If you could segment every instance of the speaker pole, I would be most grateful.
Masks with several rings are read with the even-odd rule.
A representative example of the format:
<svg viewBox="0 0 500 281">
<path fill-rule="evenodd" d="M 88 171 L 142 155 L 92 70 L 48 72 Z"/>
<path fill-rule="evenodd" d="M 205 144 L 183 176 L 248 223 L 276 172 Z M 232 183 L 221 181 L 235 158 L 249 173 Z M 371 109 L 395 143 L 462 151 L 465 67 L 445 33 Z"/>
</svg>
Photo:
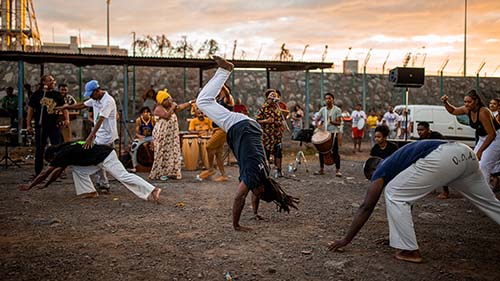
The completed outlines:
<svg viewBox="0 0 500 281">
<path fill-rule="evenodd" d="M 406 87 L 405 102 L 405 110 L 406 114 L 405 119 L 406 128 L 405 129 L 406 131 L 404 133 L 405 137 L 405 141 L 407 141 L 408 135 L 408 118 L 409 112 L 408 112 L 409 94 L 409 89 L 410 88 Z"/>
</svg>

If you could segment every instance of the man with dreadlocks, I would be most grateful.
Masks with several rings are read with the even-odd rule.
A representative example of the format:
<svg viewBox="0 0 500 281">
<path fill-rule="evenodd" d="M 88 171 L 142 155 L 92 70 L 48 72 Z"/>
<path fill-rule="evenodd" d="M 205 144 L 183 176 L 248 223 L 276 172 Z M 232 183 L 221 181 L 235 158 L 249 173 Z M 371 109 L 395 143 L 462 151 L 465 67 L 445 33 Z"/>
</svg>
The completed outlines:
<svg viewBox="0 0 500 281">
<path fill-rule="evenodd" d="M 257 213 L 260 199 L 269 202 L 273 201 L 278 205 L 279 211 L 283 210 L 288 213 L 291 207 L 297 209 L 296 205 L 299 201 L 298 198 L 293 197 L 286 194 L 278 183 L 269 177 L 270 168 L 267 164 L 264 148 L 262 142 L 262 130 L 259 124 L 254 120 L 243 114 L 232 112 L 220 105 L 216 103 L 215 98 L 219 93 L 234 67 L 233 64 L 218 56 L 214 56 L 214 60 L 219 67 L 214 76 L 205 86 L 200 93 L 196 102 L 200 110 L 204 113 L 227 133 L 227 142 L 238 161 L 240 173 L 238 190 L 233 203 L 233 226 L 236 231 L 250 231 L 251 229 L 247 227 L 240 226 L 239 222 L 247 194 L 251 189 L 252 193 L 252 205 L 255 216 L 259 218 Z"/>
</svg>

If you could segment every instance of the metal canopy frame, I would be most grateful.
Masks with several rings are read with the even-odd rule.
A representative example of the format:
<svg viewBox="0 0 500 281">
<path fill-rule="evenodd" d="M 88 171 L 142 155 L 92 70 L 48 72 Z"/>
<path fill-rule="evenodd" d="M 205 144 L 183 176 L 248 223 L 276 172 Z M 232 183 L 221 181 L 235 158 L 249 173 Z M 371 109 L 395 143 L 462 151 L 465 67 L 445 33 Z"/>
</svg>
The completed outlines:
<svg viewBox="0 0 500 281">
<path fill-rule="evenodd" d="M 122 65 L 124 68 L 124 94 L 123 98 L 124 118 L 128 119 L 127 105 L 128 101 L 128 66 L 172 67 L 177 68 L 199 68 L 199 80 L 200 88 L 203 84 L 203 71 L 218 67 L 212 59 L 157 57 L 143 57 L 112 55 L 84 54 L 76 54 L 41 52 L 0 51 L 0 61 L 7 61 L 18 62 L 18 120 L 22 120 L 23 114 L 24 91 L 23 87 L 24 83 L 24 72 L 24 63 L 36 64 L 41 65 L 42 72 L 44 63 L 51 63 L 72 64 L 78 67 L 97 65 Z M 310 92 L 309 85 L 309 71 L 317 69 L 323 70 L 333 68 L 333 62 L 278 61 L 254 60 L 230 60 L 238 68 L 266 69 L 266 87 L 270 88 L 270 72 L 295 71 L 305 71 L 306 89 L 305 87 L 306 103 L 306 117 L 309 113 Z M 321 86 L 323 92 L 323 77 L 322 75 Z M 306 122 L 306 128 L 309 128 L 309 122 Z M 19 139 L 21 142 L 21 134 L 19 134 Z M 22 121 L 18 122 L 22 126 Z"/>
</svg>

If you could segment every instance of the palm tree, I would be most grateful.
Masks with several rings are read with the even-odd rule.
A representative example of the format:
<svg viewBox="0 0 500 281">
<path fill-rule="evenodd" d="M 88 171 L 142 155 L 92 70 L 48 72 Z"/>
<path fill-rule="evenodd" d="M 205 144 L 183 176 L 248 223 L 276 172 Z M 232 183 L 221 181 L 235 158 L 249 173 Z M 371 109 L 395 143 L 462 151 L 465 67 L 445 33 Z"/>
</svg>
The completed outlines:
<svg viewBox="0 0 500 281">
<path fill-rule="evenodd" d="M 162 33 L 161 37 L 160 35 L 157 35 L 156 38 L 155 43 L 157 47 L 157 52 L 161 53 L 160 54 L 160 56 L 163 56 L 164 49 L 167 49 L 169 56 L 172 48 L 172 46 L 171 41 L 164 35 Z"/>
<path fill-rule="evenodd" d="M 285 47 L 285 43 L 283 43 L 281 47 L 281 50 L 279 54 L 278 55 L 279 60 L 282 61 L 291 61 L 293 60 L 293 56 L 290 52 L 290 50 Z"/>
<path fill-rule="evenodd" d="M 177 54 L 183 55 L 181 56 L 184 58 L 185 58 L 189 55 L 191 58 L 192 56 L 193 51 L 193 47 L 189 42 L 188 44 L 187 38 L 186 36 L 182 36 L 182 40 L 179 40 L 174 48 L 174 52 Z"/>
<path fill-rule="evenodd" d="M 203 54 L 203 53 L 206 54 L 202 57 L 209 57 L 215 54 L 219 49 L 219 47 L 217 41 L 213 39 L 208 39 L 210 40 L 205 40 L 204 42 L 198 50 L 197 53 L 199 56 Z"/>
<path fill-rule="evenodd" d="M 150 48 L 150 42 L 147 40 L 141 38 L 137 38 L 139 39 L 136 39 L 134 43 L 133 43 L 137 48 L 142 57 L 144 55 L 146 51 L 146 50 Z"/>
</svg>

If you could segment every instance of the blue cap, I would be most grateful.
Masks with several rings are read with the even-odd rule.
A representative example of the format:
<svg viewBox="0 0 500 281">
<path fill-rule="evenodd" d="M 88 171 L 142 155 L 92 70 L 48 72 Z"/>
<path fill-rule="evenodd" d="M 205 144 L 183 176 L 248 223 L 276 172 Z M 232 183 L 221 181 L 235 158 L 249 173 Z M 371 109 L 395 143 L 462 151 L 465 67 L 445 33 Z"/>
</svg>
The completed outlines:
<svg viewBox="0 0 500 281">
<path fill-rule="evenodd" d="M 100 87 L 98 81 L 96 80 L 92 80 L 88 82 L 87 82 L 85 86 L 85 90 L 84 97 L 88 98 L 89 97 L 91 96 L 94 91 Z"/>
</svg>

